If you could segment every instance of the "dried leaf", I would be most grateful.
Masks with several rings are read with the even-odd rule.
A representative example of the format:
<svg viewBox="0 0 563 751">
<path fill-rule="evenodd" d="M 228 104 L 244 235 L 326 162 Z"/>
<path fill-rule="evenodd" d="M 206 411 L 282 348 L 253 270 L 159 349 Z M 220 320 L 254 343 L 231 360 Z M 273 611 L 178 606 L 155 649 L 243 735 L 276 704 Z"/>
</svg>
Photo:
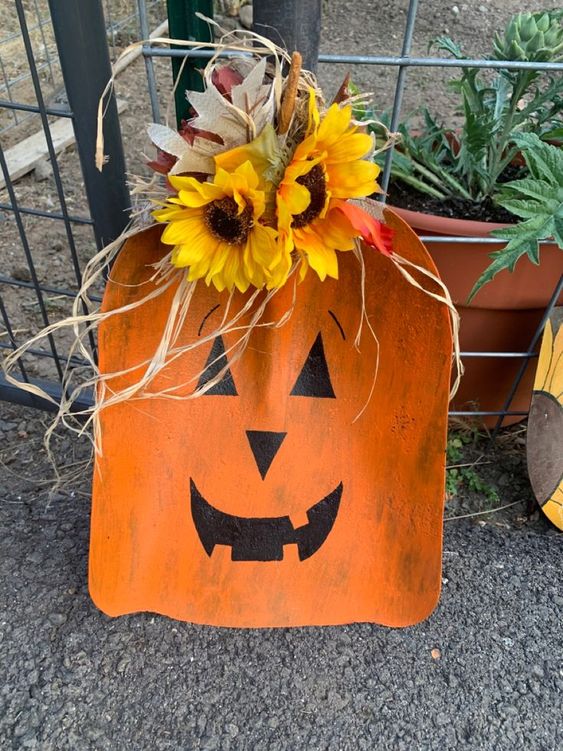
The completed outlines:
<svg viewBox="0 0 563 751">
<path fill-rule="evenodd" d="M 188 99 L 198 114 L 191 122 L 193 126 L 199 129 L 211 131 L 221 138 L 226 148 L 232 148 L 246 142 L 248 129 L 247 124 L 233 106 L 212 84 L 203 92 L 187 92 Z"/>
<path fill-rule="evenodd" d="M 184 155 L 189 146 L 185 139 L 172 129 L 164 125 L 153 123 L 148 126 L 147 130 L 149 137 L 155 146 L 166 153 L 179 158 Z"/>
<path fill-rule="evenodd" d="M 187 145 L 187 149 L 171 170 L 169 174 L 176 175 L 188 172 L 198 172 L 212 175 L 215 171 L 215 165 L 213 157 L 224 150 L 224 146 L 208 139 L 195 136 L 192 146 Z"/>
<path fill-rule="evenodd" d="M 198 114 L 190 123 L 196 128 L 213 132 L 222 139 L 227 150 L 248 142 L 257 137 L 268 123 L 273 123 L 275 111 L 275 98 L 272 84 L 263 84 L 266 68 L 266 60 L 264 59 L 252 67 L 242 82 L 230 88 L 231 102 L 217 88 L 211 76 L 206 78 L 206 92 L 187 91 L 187 97 Z"/>
</svg>

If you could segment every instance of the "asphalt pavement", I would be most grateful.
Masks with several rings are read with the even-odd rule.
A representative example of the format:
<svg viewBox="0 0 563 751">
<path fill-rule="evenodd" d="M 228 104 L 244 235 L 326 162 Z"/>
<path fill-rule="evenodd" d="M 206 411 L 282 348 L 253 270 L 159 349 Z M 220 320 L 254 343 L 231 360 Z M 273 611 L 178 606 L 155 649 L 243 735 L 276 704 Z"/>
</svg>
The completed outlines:
<svg viewBox="0 0 563 751">
<path fill-rule="evenodd" d="M 147 613 L 111 619 L 99 612 L 89 599 L 86 582 L 89 501 L 87 495 L 59 500 L 48 507 L 30 494 L 10 495 L 1 504 L 0 661 L 3 680 L 0 703 L 0 748 L 45 751 L 199 749 L 270 751 L 389 749 L 399 751 L 466 749 L 485 751 L 554 751 L 563 748 L 562 536 L 544 524 L 519 527 L 463 520 L 446 523 L 442 599 L 437 609 L 425 623 L 401 631 L 365 624 L 338 627 L 243 631 L 194 626 Z"/>
</svg>

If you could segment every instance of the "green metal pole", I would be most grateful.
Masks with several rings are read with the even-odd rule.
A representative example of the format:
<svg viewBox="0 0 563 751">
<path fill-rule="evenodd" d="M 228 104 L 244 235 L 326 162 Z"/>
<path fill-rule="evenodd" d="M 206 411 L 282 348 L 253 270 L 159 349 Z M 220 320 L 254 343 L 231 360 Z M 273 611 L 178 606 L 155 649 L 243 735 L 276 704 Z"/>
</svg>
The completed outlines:
<svg viewBox="0 0 563 751">
<path fill-rule="evenodd" d="M 170 37 L 205 43 L 213 41 L 213 34 L 208 24 L 194 14 L 199 12 L 209 18 L 213 18 L 213 0 L 167 0 L 167 5 Z M 186 90 L 203 91 L 202 77 L 198 69 L 202 66 L 194 59 L 189 59 L 184 66 L 175 94 L 175 104 L 178 127 L 182 119 L 188 117 L 189 105 L 186 98 Z M 179 76 L 183 58 L 172 58 L 172 67 L 174 82 Z"/>
</svg>

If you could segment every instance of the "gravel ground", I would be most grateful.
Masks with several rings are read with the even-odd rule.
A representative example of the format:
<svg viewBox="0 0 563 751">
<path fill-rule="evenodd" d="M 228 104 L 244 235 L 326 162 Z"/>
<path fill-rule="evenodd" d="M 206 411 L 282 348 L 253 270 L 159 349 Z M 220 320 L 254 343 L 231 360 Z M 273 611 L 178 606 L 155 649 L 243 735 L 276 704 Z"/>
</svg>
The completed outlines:
<svg viewBox="0 0 563 751">
<path fill-rule="evenodd" d="M 0 700 L 0 748 L 53 750 L 180 749 L 269 750 L 446 749 L 553 751 L 562 747 L 563 642 L 561 633 L 563 548 L 560 535 L 537 513 L 526 519 L 519 505 L 508 513 L 446 522 L 442 599 L 432 617 L 415 627 L 397 631 L 364 624 L 341 627 L 242 631 L 195 626 L 144 613 L 112 620 L 97 611 L 89 599 L 86 583 L 89 503 L 89 473 L 77 463 L 87 455 L 86 447 L 66 437 L 55 446 L 77 474 L 59 497 L 47 502 L 48 470 L 40 443 L 41 425 L 34 411 L 0 404 L 0 518 L 2 541 L 0 592 L 0 661 L 5 675 Z"/>
</svg>

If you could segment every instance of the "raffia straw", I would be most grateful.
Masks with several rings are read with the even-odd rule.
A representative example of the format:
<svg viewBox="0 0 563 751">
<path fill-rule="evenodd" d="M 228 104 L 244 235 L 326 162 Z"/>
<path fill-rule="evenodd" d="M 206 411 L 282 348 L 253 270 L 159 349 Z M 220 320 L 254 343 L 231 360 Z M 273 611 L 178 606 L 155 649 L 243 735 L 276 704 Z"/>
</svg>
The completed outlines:
<svg viewBox="0 0 563 751">
<path fill-rule="evenodd" d="M 351 422 L 354 423 L 360 418 L 367 408 L 370 402 L 374 392 L 378 374 L 380 358 L 380 345 L 379 340 L 372 326 L 367 313 L 365 301 L 365 290 L 366 272 L 362 246 L 361 242 L 357 239 L 353 252 L 360 265 L 360 272 L 361 310 L 360 320 L 354 343 L 355 348 L 360 352 L 360 344 L 364 321 L 365 321 L 370 333 L 376 344 L 377 352 L 372 381 L 366 401 L 361 409 Z"/>
<path fill-rule="evenodd" d="M 291 60 L 291 64 L 288 75 L 282 99 L 278 124 L 278 134 L 285 135 L 289 129 L 295 108 L 295 103 L 299 85 L 299 81 L 302 67 L 302 55 L 298 52 L 294 50 Z"/>
</svg>

